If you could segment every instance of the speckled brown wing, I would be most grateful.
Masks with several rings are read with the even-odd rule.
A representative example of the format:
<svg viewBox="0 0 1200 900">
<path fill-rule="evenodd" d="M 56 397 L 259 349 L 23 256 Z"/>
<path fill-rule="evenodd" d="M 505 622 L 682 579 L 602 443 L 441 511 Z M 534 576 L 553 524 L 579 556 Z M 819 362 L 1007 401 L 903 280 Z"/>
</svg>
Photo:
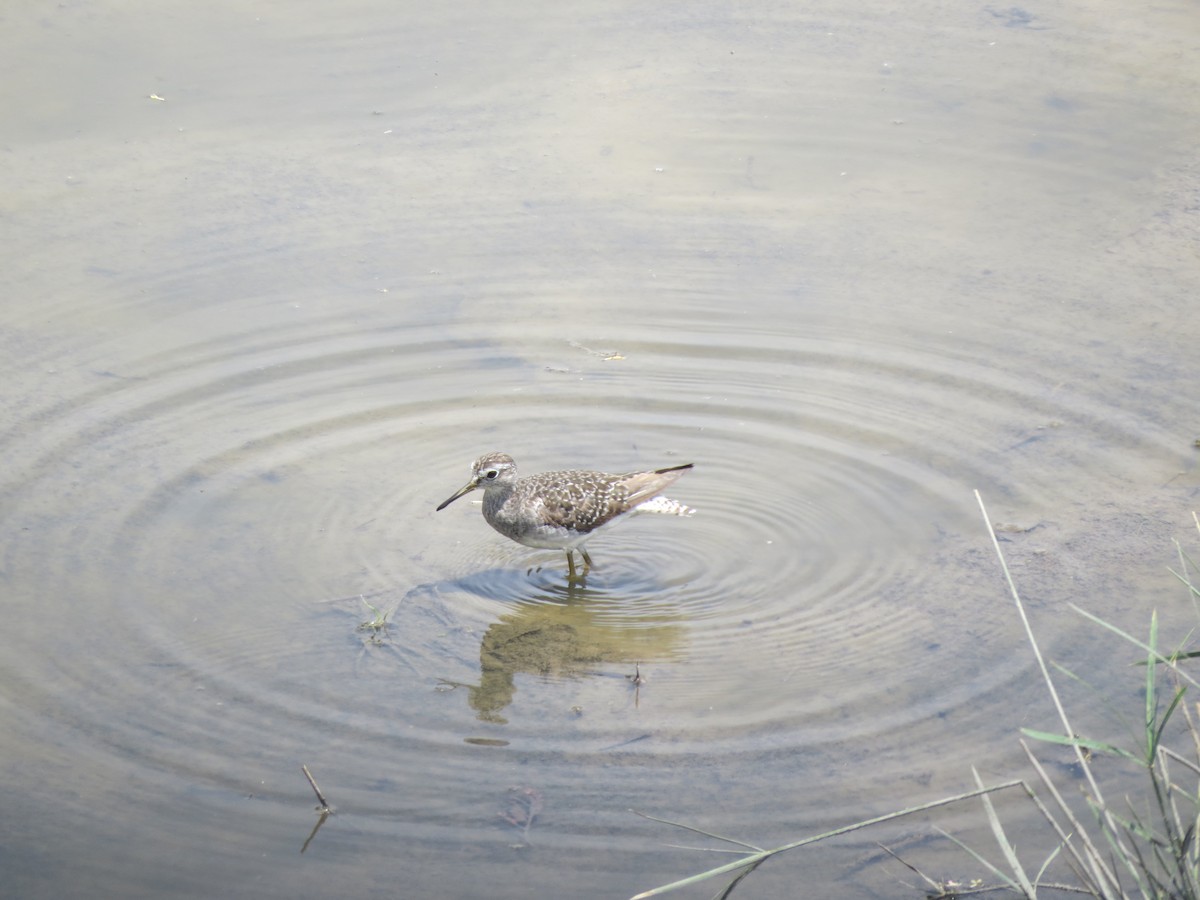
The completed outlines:
<svg viewBox="0 0 1200 900">
<path fill-rule="evenodd" d="M 691 468 L 691 464 L 661 470 L 614 475 L 598 472 L 552 472 L 535 476 L 543 505 L 543 515 L 546 523 L 584 533 L 590 532 L 660 493 L 677 480 L 687 468 Z"/>
<path fill-rule="evenodd" d="M 597 472 L 575 472 L 552 472 L 531 476 L 530 481 L 534 481 L 542 504 L 541 516 L 546 524 L 569 529 L 585 535 L 630 508 L 627 502 L 628 492 L 622 485 L 623 476 Z"/>
</svg>

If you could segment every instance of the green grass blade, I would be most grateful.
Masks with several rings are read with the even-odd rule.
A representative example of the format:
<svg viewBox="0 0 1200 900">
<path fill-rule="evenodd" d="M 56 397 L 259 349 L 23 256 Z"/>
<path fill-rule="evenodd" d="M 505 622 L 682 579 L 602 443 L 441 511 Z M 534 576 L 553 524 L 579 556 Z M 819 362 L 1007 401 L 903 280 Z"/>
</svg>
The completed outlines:
<svg viewBox="0 0 1200 900">
<path fill-rule="evenodd" d="M 1023 740 L 1019 742 L 1029 761 L 1057 806 L 1070 830 L 1070 834 L 1044 804 L 1036 794 L 1031 793 L 1032 800 L 1059 838 L 1060 846 L 1066 847 L 1071 866 L 1088 890 L 1096 897 L 1124 897 L 1115 873 L 1093 842 L 1089 834 L 1060 793 L 1043 766 L 1030 749 L 1028 744 Z M 1072 835 L 1078 835 L 1079 848 L 1072 841 Z"/>
<path fill-rule="evenodd" d="M 1196 687 L 1200 688 L 1200 682 L 1193 678 L 1185 671 L 1174 665 L 1172 657 L 1160 654 L 1147 644 L 1108 622 L 1092 614 L 1072 603 L 1068 603 L 1069 607 L 1080 615 L 1107 630 L 1121 637 L 1141 649 L 1151 653 L 1154 657 L 1154 662 L 1167 665 L 1183 680 Z"/>
<path fill-rule="evenodd" d="M 1156 756 L 1161 744 L 1163 733 L 1170 719 L 1175 711 L 1178 707 L 1186 691 L 1186 687 L 1179 687 L 1167 709 L 1162 715 L 1154 732 L 1154 740 L 1153 749 Z"/>
<path fill-rule="evenodd" d="M 689 825 L 662 818 L 638 810 L 630 809 L 634 814 L 653 821 L 684 829 L 711 838 L 743 847 L 752 852 L 765 852 L 763 848 L 736 839 L 700 829 Z M 741 851 L 728 851 L 732 853 Z"/>
<path fill-rule="evenodd" d="M 1157 675 L 1157 668 L 1154 662 L 1158 655 L 1157 648 L 1157 632 L 1158 626 L 1157 611 L 1153 610 L 1151 616 L 1148 646 L 1148 657 L 1146 669 L 1145 698 L 1145 742 L 1147 750 L 1146 765 L 1153 765 L 1155 736 L 1156 730 L 1154 726 L 1157 710 L 1157 697 L 1156 693 Z"/>
<path fill-rule="evenodd" d="M 1039 868 L 1034 880 L 1035 885 L 1041 883 L 1042 879 L 1053 860 L 1057 858 L 1063 849 L 1064 846 L 1061 842 L 1047 857 Z"/>
<path fill-rule="evenodd" d="M 1023 735 L 1042 742 L 1068 746 L 1079 747 L 1096 752 L 1101 752 L 1126 758 L 1133 761 L 1142 762 L 1141 758 L 1118 746 L 1091 739 L 1076 737 L 1072 737 L 1025 728 L 1019 729 Z"/>
<path fill-rule="evenodd" d="M 1008 839 L 990 798 L 986 793 L 980 797 L 989 824 L 1016 882 L 1028 898 L 1036 898 L 1036 892 L 1021 864 L 1011 843 Z M 984 786 L 977 770 L 972 765 L 972 773 L 976 784 L 980 789 Z"/>
<path fill-rule="evenodd" d="M 1014 891 L 1023 891 L 1019 884 L 1010 876 L 968 845 L 942 829 L 935 826 L 936 830 L 971 856 L 981 865 L 991 872 L 995 878 Z"/>
<path fill-rule="evenodd" d="M 867 827 L 986 794 L 1015 787 L 1023 787 L 1028 794 L 1029 789 L 1022 780 L 1014 780 L 996 785 L 947 797 L 924 804 L 875 817 L 792 842 L 772 849 L 747 855 L 743 858 L 649 890 L 636 895 L 630 900 L 642 900 L 695 884 L 716 876 L 737 871 L 749 865 L 755 865 L 772 856 Z"/>
</svg>

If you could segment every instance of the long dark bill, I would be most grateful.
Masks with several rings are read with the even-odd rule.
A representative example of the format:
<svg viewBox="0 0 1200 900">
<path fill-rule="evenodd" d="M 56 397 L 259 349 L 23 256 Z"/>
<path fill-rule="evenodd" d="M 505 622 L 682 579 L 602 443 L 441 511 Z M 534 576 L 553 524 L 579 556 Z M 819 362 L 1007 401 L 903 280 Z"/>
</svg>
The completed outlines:
<svg viewBox="0 0 1200 900">
<path fill-rule="evenodd" d="M 470 481 L 446 500 L 436 507 L 436 511 L 440 511 L 459 498 L 464 495 L 475 489 L 477 485 L 474 481 Z"/>
</svg>

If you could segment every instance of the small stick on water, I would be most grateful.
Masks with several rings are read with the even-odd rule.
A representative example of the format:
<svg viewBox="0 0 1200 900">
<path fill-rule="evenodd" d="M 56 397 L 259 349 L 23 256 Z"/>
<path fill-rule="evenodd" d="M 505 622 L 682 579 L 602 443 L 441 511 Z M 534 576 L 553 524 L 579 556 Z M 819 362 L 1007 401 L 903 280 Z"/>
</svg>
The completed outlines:
<svg viewBox="0 0 1200 900">
<path fill-rule="evenodd" d="M 640 674 L 640 662 L 635 662 L 635 675 L 625 675 L 635 687 L 635 708 L 640 708 L 640 686 L 647 680 Z"/>
<path fill-rule="evenodd" d="M 322 793 L 306 765 L 302 765 L 302 771 L 314 792 L 319 803 L 319 808 L 322 813 L 327 814 L 332 812 L 332 808 Z"/>
</svg>

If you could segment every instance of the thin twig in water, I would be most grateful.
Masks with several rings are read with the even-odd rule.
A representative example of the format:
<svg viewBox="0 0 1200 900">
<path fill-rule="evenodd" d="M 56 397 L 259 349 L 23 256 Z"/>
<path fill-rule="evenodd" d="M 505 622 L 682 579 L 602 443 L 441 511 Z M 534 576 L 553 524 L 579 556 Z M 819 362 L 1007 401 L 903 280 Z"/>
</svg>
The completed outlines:
<svg viewBox="0 0 1200 900">
<path fill-rule="evenodd" d="M 543 796 L 541 791 L 532 787 L 514 787 L 509 788 L 509 803 L 507 809 L 501 811 L 497 814 L 509 824 L 521 830 L 521 843 L 513 845 L 516 849 L 529 844 L 529 833 L 534 821 L 543 810 Z"/>
<path fill-rule="evenodd" d="M 328 802 L 316 783 L 311 773 L 306 765 L 302 765 L 301 769 L 309 783 L 315 794 L 319 804 L 318 810 L 324 814 L 333 813 L 333 809 Z"/>
</svg>

